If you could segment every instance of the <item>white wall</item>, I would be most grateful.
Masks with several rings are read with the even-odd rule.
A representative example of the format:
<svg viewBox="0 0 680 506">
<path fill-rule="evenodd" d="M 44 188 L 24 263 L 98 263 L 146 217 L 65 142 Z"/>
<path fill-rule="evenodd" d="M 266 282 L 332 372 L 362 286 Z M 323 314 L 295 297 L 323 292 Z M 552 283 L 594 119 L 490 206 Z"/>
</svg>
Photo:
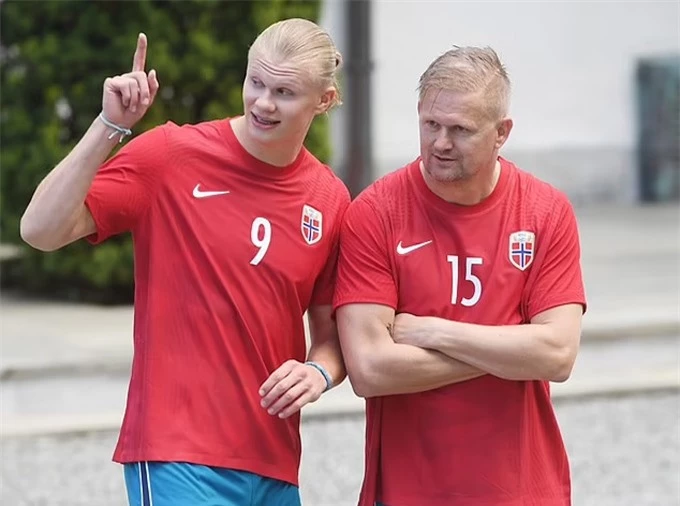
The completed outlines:
<svg viewBox="0 0 680 506">
<path fill-rule="evenodd" d="M 630 151 L 634 148 L 636 131 L 634 73 L 638 56 L 677 53 L 680 49 L 680 2 L 580 1 L 486 2 L 373 0 L 373 120 L 374 158 L 380 173 L 393 169 L 417 155 L 416 90 L 418 78 L 432 60 L 453 45 L 489 45 L 497 51 L 508 69 L 513 85 L 511 112 L 516 124 L 505 152 L 518 152 L 604 148 Z M 343 1 L 327 0 L 323 21 L 342 46 L 344 41 Z M 334 118 L 336 152 L 340 155 L 344 145 L 341 113 Z"/>
<path fill-rule="evenodd" d="M 396 150 L 407 153 L 418 148 L 414 137 L 416 117 L 415 107 L 417 79 L 431 60 L 453 45 L 488 45 L 496 49 L 509 71 L 513 84 L 513 98 L 511 111 L 517 125 L 508 148 L 550 148 L 576 145 L 589 146 L 631 146 L 634 141 L 634 65 L 636 56 L 677 51 L 679 43 L 679 2 L 492 2 L 374 1 L 374 54 L 377 63 L 374 82 L 376 154 Z"/>
</svg>

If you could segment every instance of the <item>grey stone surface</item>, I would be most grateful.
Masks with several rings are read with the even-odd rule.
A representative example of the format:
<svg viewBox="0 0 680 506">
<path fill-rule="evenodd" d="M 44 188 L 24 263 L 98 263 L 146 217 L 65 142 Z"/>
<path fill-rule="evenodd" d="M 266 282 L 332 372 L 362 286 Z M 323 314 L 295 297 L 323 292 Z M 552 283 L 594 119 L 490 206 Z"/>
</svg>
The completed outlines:
<svg viewBox="0 0 680 506">
<path fill-rule="evenodd" d="M 572 463 L 574 506 L 674 506 L 680 503 L 680 395 L 676 393 L 658 393 L 645 395 L 557 401 L 556 408 Z M 79 435 L 3 439 L 2 444 L 0 504 L 10 506 L 126 506 L 121 467 L 109 461 L 116 435 L 110 432 Z M 362 448 L 364 423 L 360 416 L 313 419 L 304 423 L 303 434 L 305 449 L 301 473 L 302 491 L 305 506 L 351 506 L 356 504 L 363 468 Z"/>
</svg>

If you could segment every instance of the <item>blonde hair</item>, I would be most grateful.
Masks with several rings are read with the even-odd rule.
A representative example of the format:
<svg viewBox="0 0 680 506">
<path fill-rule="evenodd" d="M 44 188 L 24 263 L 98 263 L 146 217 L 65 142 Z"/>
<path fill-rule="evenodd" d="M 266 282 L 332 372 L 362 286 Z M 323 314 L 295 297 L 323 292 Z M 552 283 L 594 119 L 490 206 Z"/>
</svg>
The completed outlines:
<svg viewBox="0 0 680 506">
<path fill-rule="evenodd" d="M 341 104 L 340 91 L 337 79 L 337 72 L 342 64 L 342 57 L 329 34 L 315 23 L 306 19 L 296 18 L 291 18 L 274 23 L 264 30 L 256 39 L 251 46 L 248 55 L 249 60 L 256 56 L 276 57 L 305 70 L 320 87 L 325 88 L 331 86 L 335 88 L 336 94 L 328 109 Z"/>
<path fill-rule="evenodd" d="M 429 89 L 446 89 L 459 92 L 483 92 L 487 99 L 489 107 L 489 114 L 495 119 L 500 119 L 508 115 L 510 98 L 510 81 L 506 70 L 495 51 L 489 47 L 482 48 L 474 47 L 456 47 L 446 52 L 433 61 L 419 79 L 419 100 L 422 100 Z"/>
</svg>

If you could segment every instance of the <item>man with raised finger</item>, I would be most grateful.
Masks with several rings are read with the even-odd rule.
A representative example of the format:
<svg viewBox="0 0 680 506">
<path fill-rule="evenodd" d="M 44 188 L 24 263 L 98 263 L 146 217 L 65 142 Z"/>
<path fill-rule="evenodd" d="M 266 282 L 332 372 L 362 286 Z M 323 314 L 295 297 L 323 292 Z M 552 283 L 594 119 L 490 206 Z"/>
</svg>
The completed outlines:
<svg viewBox="0 0 680 506">
<path fill-rule="evenodd" d="M 126 411 L 114 459 L 123 464 L 130 506 L 299 506 L 298 477 L 301 448 L 299 429 L 300 409 L 343 380 L 345 373 L 331 311 L 339 226 L 350 195 L 340 180 L 302 146 L 313 119 L 339 102 L 336 72 L 341 59 L 327 33 L 309 20 L 289 19 L 270 26 L 251 44 L 243 90 L 244 115 L 180 127 L 170 122 L 136 137 L 109 160 L 104 161 L 116 143 L 123 140 L 152 104 L 160 86 L 155 71 L 145 72 L 147 39 L 139 35 L 132 72 L 105 80 L 102 111 L 76 147 L 40 184 L 22 219 L 21 234 L 28 243 L 41 250 L 53 250 L 83 237 L 96 244 L 120 232 L 133 233 L 135 264 L 134 358 Z M 311 346 L 307 352 L 302 314 L 309 315 Z"/>
</svg>

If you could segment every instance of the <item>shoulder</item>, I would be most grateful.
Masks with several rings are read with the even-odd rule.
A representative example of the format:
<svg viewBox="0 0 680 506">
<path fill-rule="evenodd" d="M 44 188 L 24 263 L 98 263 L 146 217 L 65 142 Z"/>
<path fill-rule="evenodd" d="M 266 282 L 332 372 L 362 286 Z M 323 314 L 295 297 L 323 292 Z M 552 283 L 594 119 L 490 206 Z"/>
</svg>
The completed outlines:
<svg viewBox="0 0 680 506">
<path fill-rule="evenodd" d="M 216 120 L 197 123 L 190 123 L 179 125 L 170 121 L 156 128 L 163 130 L 171 147 L 176 148 L 205 149 L 213 149 L 215 143 L 223 146 L 224 140 L 222 131 L 224 127 L 224 120 Z"/>
<path fill-rule="evenodd" d="M 319 160 L 311 153 L 307 151 L 307 158 L 306 160 L 307 168 L 304 172 L 309 179 L 315 180 L 314 186 L 316 191 L 320 193 L 320 197 L 327 202 L 332 204 L 340 210 L 344 212 L 350 202 L 351 198 L 348 188 L 341 178 L 336 174 L 330 166 L 325 164 Z"/>
<path fill-rule="evenodd" d="M 148 130 L 133 138 L 128 144 L 142 145 L 146 147 L 150 144 L 163 144 L 169 148 L 174 148 L 196 146 L 202 145 L 196 141 L 199 139 L 209 139 L 220 140 L 220 121 L 213 121 L 194 124 L 187 124 L 179 125 L 171 121 L 167 121 Z"/>
<path fill-rule="evenodd" d="M 550 217 L 558 217 L 567 214 L 573 214 L 573 207 L 566 193 L 551 184 L 516 166 L 512 162 L 508 162 L 516 172 L 518 193 L 522 205 L 538 218 L 545 222 L 556 221 L 547 219 Z"/>
<path fill-rule="evenodd" d="M 345 220 L 349 226 L 373 230 L 389 228 L 396 217 L 402 217 L 406 215 L 411 201 L 407 195 L 409 175 L 408 171 L 413 164 L 409 164 L 379 178 L 364 189 L 350 204 L 347 211 Z"/>
<path fill-rule="evenodd" d="M 389 214 L 393 212 L 395 207 L 405 202 L 408 202 L 404 195 L 408 188 L 409 171 L 416 162 L 412 162 L 407 165 L 402 167 L 379 178 L 364 189 L 358 196 L 352 204 L 356 202 L 358 206 L 369 206 L 381 211 L 385 214 Z"/>
</svg>

